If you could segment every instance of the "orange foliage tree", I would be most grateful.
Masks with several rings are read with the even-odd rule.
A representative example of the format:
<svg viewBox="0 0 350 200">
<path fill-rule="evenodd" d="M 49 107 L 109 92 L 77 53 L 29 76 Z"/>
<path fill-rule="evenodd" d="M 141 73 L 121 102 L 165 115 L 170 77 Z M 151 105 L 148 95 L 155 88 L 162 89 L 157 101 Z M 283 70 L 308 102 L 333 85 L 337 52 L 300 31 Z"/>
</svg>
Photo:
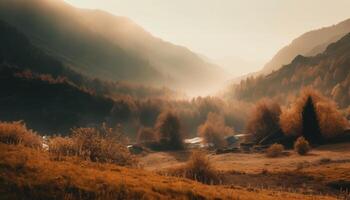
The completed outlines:
<svg viewBox="0 0 350 200">
<path fill-rule="evenodd" d="M 281 114 L 280 121 L 281 127 L 285 134 L 297 136 L 307 134 L 316 134 L 314 133 L 303 133 L 303 111 L 309 99 L 311 99 L 315 110 L 318 124 L 323 138 L 325 139 L 330 138 L 342 134 L 347 126 L 347 121 L 338 109 L 337 105 L 332 101 L 323 96 L 318 92 L 310 88 L 304 88 L 299 97 L 290 107 L 285 109 Z"/>
</svg>

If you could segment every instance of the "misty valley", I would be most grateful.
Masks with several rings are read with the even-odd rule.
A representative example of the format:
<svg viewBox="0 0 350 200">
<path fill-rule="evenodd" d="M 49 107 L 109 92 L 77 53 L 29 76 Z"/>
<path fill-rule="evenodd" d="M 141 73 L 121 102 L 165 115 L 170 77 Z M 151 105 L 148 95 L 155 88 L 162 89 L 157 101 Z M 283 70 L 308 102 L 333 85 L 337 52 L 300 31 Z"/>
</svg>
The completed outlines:
<svg viewBox="0 0 350 200">
<path fill-rule="evenodd" d="M 0 199 L 63 199 L 67 200 L 100 199 L 328 199 L 350 199 L 350 19 L 304 33 L 282 48 L 261 68 L 246 74 L 232 75 L 235 69 L 228 70 L 206 57 L 182 45 L 177 45 L 155 36 L 130 19 L 97 9 L 80 8 L 62 0 L 0 0 Z M 232 68 L 244 68 L 249 62 L 237 62 Z"/>
</svg>

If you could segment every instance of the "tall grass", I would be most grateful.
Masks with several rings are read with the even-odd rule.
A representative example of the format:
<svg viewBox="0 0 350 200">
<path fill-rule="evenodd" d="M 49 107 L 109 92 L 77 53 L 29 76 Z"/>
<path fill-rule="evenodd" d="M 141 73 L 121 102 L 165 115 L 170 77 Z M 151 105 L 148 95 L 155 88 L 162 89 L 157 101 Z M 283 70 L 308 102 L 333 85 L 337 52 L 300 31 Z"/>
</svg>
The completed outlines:
<svg viewBox="0 0 350 200">
<path fill-rule="evenodd" d="M 42 139 L 37 133 L 33 131 L 28 129 L 23 121 L 18 121 L 14 122 L 0 122 L 0 142 L 8 144 L 13 144 L 17 145 L 18 144 L 22 144 L 25 146 L 35 148 L 42 148 Z"/>
<path fill-rule="evenodd" d="M 120 131 L 102 125 L 101 127 L 97 128 L 76 128 L 72 129 L 71 138 L 67 138 L 57 137 L 52 138 L 49 143 L 49 151 L 57 160 L 63 156 L 77 156 L 85 160 L 89 160 L 95 162 L 112 163 L 124 166 L 136 165 L 136 161 L 130 153 L 126 147 L 126 143 L 124 137 Z"/>
</svg>

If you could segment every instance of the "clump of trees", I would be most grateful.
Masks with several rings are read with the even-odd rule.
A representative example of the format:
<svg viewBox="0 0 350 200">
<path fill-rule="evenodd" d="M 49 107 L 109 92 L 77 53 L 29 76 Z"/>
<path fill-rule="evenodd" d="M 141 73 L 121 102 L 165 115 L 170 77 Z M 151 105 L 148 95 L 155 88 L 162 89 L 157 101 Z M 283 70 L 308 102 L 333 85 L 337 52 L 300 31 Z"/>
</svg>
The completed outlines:
<svg viewBox="0 0 350 200">
<path fill-rule="evenodd" d="M 263 100 L 257 103 L 256 107 L 253 110 L 247 124 L 247 132 L 253 135 L 254 142 L 258 142 L 265 138 L 275 134 L 283 135 L 284 134 L 290 138 L 295 138 L 302 135 L 306 140 L 312 144 L 323 144 L 326 140 L 343 134 L 348 125 L 347 121 L 343 114 L 339 111 L 337 105 L 331 100 L 325 97 L 313 89 L 309 88 L 305 88 L 301 92 L 299 96 L 294 100 L 290 106 L 283 109 L 276 103 L 270 100 Z"/>
<path fill-rule="evenodd" d="M 341 113 L 334 102 L 321 95 L 321 94 L 314 90 L 309 88 L 305 88 L 307 89 L 302 90 L 301 94 L 297 100 L 288 108 L 284 110 L 280 118 L 281 126 L 284 133 L 288 135 L 303 136 L 310 142 L 315 144 L 322 143 L 326 139 L 334 137 L 342 134 L 347 126 L 347 120 Z"/>
<path fill-rule="evenodd" d="M 209 113 L 205 122 L 205 123 L 199 126 L 198 131 L 199 136 L 203 137 L 205 142 L 208 143 L 213 144 L 215 148 L 221 148 L 226 146 L 227 144 L 225 139 L 225 135 L 226 136 L 233 134 L 234 132 L 233 128 L 230 127 L 225 124 L 225 120 L 224 117 L 219 115 L 215 113 Z"/>
<path fill-rule="evenodd" d="M 246 130 L 248 133 L 252 134 L 255 142 L 259 142 L 260 141 L 269 135 L 277 132 L 280 131 L 280 127 L 279 120 L 281 113 L 281 109 L 279 104 L 268 99 L 264 99 L 260 101 L 259 101 L 253 110 L 248 120 Z"/>
<path fill-rule="evenodd" d="M 157 121 L 155 125 L 155 130 L 157 134 L 157 138 L 159 143 L 162 147 L 171 150 L 173 150 L 184 149 L 183 136 L 181 125 L 178 115 L 173 111 L 164 111 L 158 116 Z"/>
<path fill-rule="evenodd" d="M 138 130 L 137 137 L 137 141 L 138 143 L 149 142 L 153 142 L 157 140 L 157 137 L 153 128 L 146 127 L 142 127 Z"/>
</svg>

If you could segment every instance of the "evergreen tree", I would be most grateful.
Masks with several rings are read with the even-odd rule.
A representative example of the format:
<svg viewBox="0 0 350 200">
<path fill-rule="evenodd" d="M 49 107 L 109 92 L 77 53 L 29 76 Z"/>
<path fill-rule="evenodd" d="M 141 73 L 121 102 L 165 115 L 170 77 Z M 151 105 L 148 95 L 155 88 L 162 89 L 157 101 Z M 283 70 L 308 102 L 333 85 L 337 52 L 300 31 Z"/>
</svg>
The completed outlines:
<svg viewBox="0 0 350 200">
<path fill-rule="evenodd" d="M 313 144 L 320 144 L 323 142 L 323 138 L 320 129 L 319 122 L 317 116 L 316 110 L 311 96 L 309 96 L 303 108 L 302 115 L 302 133 L 306 140 Z"/>
</svg>

